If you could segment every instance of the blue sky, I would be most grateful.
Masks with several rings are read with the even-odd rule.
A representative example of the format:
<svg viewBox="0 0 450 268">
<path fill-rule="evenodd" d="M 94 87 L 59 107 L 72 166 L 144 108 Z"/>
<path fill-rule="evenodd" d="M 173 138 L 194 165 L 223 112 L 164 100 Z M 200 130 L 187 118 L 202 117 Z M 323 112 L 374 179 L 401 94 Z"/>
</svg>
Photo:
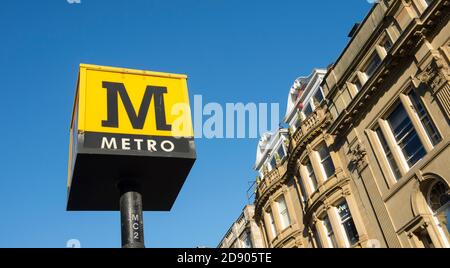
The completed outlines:
<svg viewBox="0 0 450 268">
<path fill-rule="evenodd" d="M 118 212 L 66 212 L 66 182 L 70 118 L 79 63 L 86 63 L 188 74 L 190 95 L 203 94 L 203 102 L 231 102 L 280 103 L 282 116 L 285 111 L 288 90 L 297 76 L 309 75 L 314 67 L 325 67 L 338 57 L 348 40 L 347 35 L 355 22 L 361 21 L 372 5 L 364 0 L 331 1 L 181 0 L 82 0 L 82 4 L 68 4 L 66 0 L 6 0 L 1 2 L 0 17 L 0 71 L 1 85 L 0 110 L 1 140 L 0 171 L 0 247 L 65 247 L 67 241 L 74 238 L 80 240 L 82 247 L 120 247 L 120 225 Z M 198 159 L 171 212 L 167 213 L 145 212 L 145 238 L 147 247 L 191 247 L 202 246 L 215 247 L 247 202 L 246 190 L 256 175 L 252 168 L 255 157 L 257 139 L 211 140 L 199 138 L 196 142 Z"/>
</svg>

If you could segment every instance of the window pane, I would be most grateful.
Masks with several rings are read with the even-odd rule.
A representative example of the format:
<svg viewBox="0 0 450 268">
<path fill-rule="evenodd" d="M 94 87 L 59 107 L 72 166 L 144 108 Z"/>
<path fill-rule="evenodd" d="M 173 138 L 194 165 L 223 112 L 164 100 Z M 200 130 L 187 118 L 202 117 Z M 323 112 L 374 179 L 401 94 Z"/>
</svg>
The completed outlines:
<svg viewBox="0 0 450 268">
<path fill-rule="evenodd" d="M 442 140 L 442 139 L 434 124 L 425 109 L 423 104 L 421 100 L 417 94 L 413 89 L 409 94 L 410 99 L 413 104 L 414 108 L 420 119 L 433 145 L 434 146 Z"/>
<path fill-rule="evenodd" d="M 251 239 L 250 232 L 248 231 L 246 231 L 242 237 L 241 239 L 243 243 L 245 249 L 246 248 L 253 248 L 252 242 Z"/>
<path fill-rule="evenodd" d="M 320 103 L 318 104 L 322 103 L 322 102 L 324 99 L 322 92 L 320 88 L 318 88 L 317 91 L 314 96 L 314 100 L 318 102 L 316 103 Z"/>
<path fill-rule="evenodd" d="M 397 164 L 395 161 L 395 160 L 386 140 L 380 128 L 377 128 L 376 131 L 378 137 L 383 149 L 385 155 L 387 159 L 394 176 L 397 180 L 401 178 L 401 174 Z"/>
<path fill-rule="evenodd" d="M 270 223 L 269 223 L 273 238 L 274 237 L 276 236 L 276 231 L 274 219 L 273 215 L 271 210 L 270 209 L 267 213 L 269 218 Z"/>
<path fill-rule="evenodd" d="M 377 68 L 381 62 L 381 59 L 379 55 L 375 52 L 374 53 L 369 60 L 368 64 L 364 70 L 364 72 L 366 75 L 368 79 L 374 74 Z"/>
<path fill-rule="evenodd" d="M 314 192 L 317 188 L 317 184 L 318 185 L 316 177 L 311 163 L 309 159 L 308 160 L 305 165 L 306 166 L 307 174 L 308 172 L 308 177 L 310 181 Z"/>
<path fill-rule="evenodd" d="M 335 236 L 330 222 L 328 216 L 326 216 L 323 220 L 323 224 L 327 233 L 327 237 L 329 238 L 329 242 L 331 243 L 331 247 L 337 248 L 337 244 Z"/>
<path fill-rule="evenodd" d="M 302 201 L 305 202 L 306 202 L 309 197 L 307 192 L 306 191 L 304 184 L 304 183 L 301 176 L 297 174 L 298 179 L 301 193 Z"/>
<path fill-rule="evenodd" d="M 356 77 L 353 81 L 354 82 L 352 82 L 355 87 L 356 91 L 359 92 L 361 90 L 362 86 L 361 82 L 360 82 L 359 78 Z"/>
<path fill-rule="evenodd" d="M 283 160 L 285 157 L 286 156 L 283 146 L 281 145 L 278 150 L 278 154 L 281 160 Z"/>
<path fill-rule="evenodd" d="M 318 148 L 318 152 L 321 160 L 321 164 L 325 172 L 326 178 L 330 178 L 333 174 L 334 176 L 335 168 L 328 150 L 327 146 L 324 144 L 323 144 Z"/>
<path fill-rule="evenodd" d="M 281 227 L 283 230 L 288 227 L 289 227 L 290 223 L 290 219 L 284 196 L 281 196 L 277 201 L 278 209 L 280 216 L 281 223 Z"/>
<path fill-rule="evenodd" d="M 398 145 L 402 152 L 409 166 L 410 167 L 419 161 L 426 153 L 422 143 L 419 138 L 413 126 L 411 121 L 402 105 L 398 105 L 397 107 L 391 114 L 387 119 Z"/>
<path fill-rule="evenodd" d="M 389 37 L 387 35 L 382 42 L 381 41 L 380 46 L 382 46 L 385 50 L 387 52 L 391 49 L 393 44 L 392 43 Z"/>
<path fill-rule="evenodd" d="M 426 4 L 429 5 L 435 0 L 425 0 Z"/>
<path fill-rule="evenodd" d="M 313 238 L 316 243 L 317 247 L 317 248 L 321 248 L 323 247 L 322 244 L 321 240 L 316 228 L 314 226 L 312 229 Z"/>
<path fill-rule="evenodd" d="M 274 156 L 271 160 L 270 164 L 273 170 L 274 169 L 277 167 L 277 166 L 275 157 Z"/>
<path fill-rule="evenodd" d="M 308 103 L 305 107 L 303 111 L 303 112 L 306 117 L 310 115 L 313 111 L 311 105 Z"/>
<path fill-rule="evenodd" d="M 350 210 L 346 201 L 345 201 L 338 205 L 337 207 L 338 211 L 341 221 L 341 223 L 344 229 L 350 245 L 352 245 L 356 244 L 359 240 L 359 236 L 356 227 L 352 218 Z"/>
</svg>

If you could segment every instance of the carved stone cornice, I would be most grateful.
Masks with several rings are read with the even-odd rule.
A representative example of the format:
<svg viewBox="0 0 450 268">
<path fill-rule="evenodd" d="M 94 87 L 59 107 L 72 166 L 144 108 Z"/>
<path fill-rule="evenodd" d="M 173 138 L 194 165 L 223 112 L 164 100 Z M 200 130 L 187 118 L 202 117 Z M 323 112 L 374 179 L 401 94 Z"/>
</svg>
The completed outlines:
<svg viewBox="0 0 450 268">
<path fill-rule="evenodd" d="M 346 133 L 351 127 L 352 122 L 360 118 L 361 111 L 365 110 L 368 102 L 376 95 L 375 93 L 383 88 L 386 81 L 391 74 L 397 71 L 397 66 L 403 62 L 405 58 L 410 57 L 415 54 L 417 50 L 422 44 L 424 39 L 431 39 L 442 27 L 449 18 L 450 14 L 450 0 L 438 1 L 431 6 L 425 17 L 415 20 L 404 30 L 402 35 L 398 40 L 392 49 L 392 53 L 387 55 L 379 69 L 369 80 L 364 86 L 361 92 L 352 101 L 348 107 L 342 111 L 333 123 L 330 129 L 331 134 L 336 135 L 341 135 Z M 448 104 L 450 111 L 450 98 Z M 436 80 L 437 83 L 442 80 Z M 339 81 L 337 85 L 343 82 Z"/>
</svg>

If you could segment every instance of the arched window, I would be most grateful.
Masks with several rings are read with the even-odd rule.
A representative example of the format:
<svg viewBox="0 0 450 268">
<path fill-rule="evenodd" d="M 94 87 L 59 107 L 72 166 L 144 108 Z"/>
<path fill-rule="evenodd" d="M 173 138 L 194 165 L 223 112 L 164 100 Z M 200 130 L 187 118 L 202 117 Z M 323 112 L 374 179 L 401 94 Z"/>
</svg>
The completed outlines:
<svg viewBox="0 0 450 268">
<path fill-rule="evenodd" d="M 427 202 L 430 209 L 432 211 L 438 222 L 448 239 L 450 228 L 450 190 L 448 184 L 441 180 L 437 180 L 439 181 L 434 182 L 429 189 L 427 196 Z"/>
<path fill-rule="evenodd" d="M 449 195 L 449 189 L 448 185 L 441 181 L 438 181 L 433 185 L 430 188 L 428 195 L 428 203 L 433 212 L 437 212 L 442 208 L 447 205 L 450 200 Z"/>
</svg>

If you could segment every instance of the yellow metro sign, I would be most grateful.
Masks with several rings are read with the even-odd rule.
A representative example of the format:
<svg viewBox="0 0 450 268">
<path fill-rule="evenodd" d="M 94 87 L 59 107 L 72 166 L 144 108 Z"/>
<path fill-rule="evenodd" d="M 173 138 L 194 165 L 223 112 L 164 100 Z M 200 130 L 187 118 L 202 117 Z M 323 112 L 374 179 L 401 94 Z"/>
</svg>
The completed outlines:
<svg viewBox="0 0 450 268">
<path fill-rule="evenodd" d="M 137 180 L 148 197 L 144 203 L 144 210 L 169 210 L 196 158 L 194 138 L 187 85 L 187 77 L 184 75 L 145 71 L 81 64 L 79 74 L 71 125 L 68 184 L 69 193 L 68 202 L 68 210 L 118 210 L 116 183 L 125 177 Z"/>
<path fill-rule="evenodd" d="M 174 114 L 173 109 L 182 105 L 189 105 L 189 99 L 185 75 L 180 75 L 143 71 L 87 65 L 80 65 L 80 99 L 86 101 L 80 104 L 80 112 L 84 112 L 87 116 L 79 115 L 86 120 L 80 122 L 80 129 L 96 132 L 119 133 L 161 136 L 177 136 L 192 137 L 193 133 L 190 113 L 186 121 L 187 126 L 176 130 L 172 130 L 172 124 L 179 119 L 179 114 Z"/>
</svg>

